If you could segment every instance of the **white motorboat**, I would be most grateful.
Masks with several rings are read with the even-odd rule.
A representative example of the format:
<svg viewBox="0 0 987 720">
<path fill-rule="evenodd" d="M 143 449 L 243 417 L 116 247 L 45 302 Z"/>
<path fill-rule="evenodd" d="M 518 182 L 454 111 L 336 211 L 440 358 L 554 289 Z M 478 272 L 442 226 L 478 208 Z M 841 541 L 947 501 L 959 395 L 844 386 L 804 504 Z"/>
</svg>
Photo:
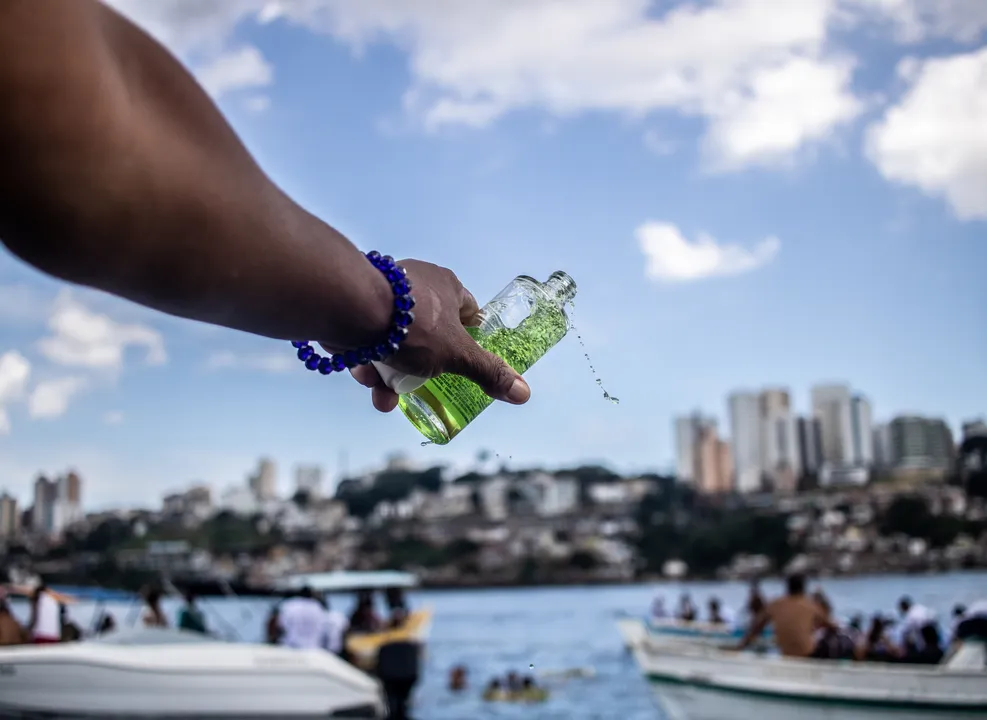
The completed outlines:
<svg viewBox="0 0 987 720">
<path fill-rule="evenodd" d="M 966 720 L 987 716 L 987 671 L 983 644 L 967 642 L 944 664 L 933 666 L 796 659 L 728 651 L 700 642 L 664 642 L 646 638 L 633 646 L 636 662 L 650 684 L 660 707 L 670 720 L 722 720 L 729 717 L 777 720 Z"/>
<path fill-rule="evenodd" d="M 318 650 L 304 651 L 266 645 L 221 642 L 201 635 L 177 630 L 147 628 L 123 631 L 80 643 L 16 646 L 0 650 L 0 715 L 108 718 L 272 718 L 385 718 L 386 706 L 379 682 L 330 653 Z"/>
<path fill-rule="evenodd" d="M 703 642 L 721 645 L 740 641 L 745 634 L 743 628 L 727 625 L 716 625 L 704 622 L 685 622 L 668 618 L 649 618 L 645 620 L 630 616 L 619 617 L 616 623 L 625 647 L 630 650 L 639 643 L 649 638 L 654 641 L 671 642 L 676 641 Z M 762 646 L 771 643 L 771 632 L 766 632 L 757 645 Z"/>
</svg>

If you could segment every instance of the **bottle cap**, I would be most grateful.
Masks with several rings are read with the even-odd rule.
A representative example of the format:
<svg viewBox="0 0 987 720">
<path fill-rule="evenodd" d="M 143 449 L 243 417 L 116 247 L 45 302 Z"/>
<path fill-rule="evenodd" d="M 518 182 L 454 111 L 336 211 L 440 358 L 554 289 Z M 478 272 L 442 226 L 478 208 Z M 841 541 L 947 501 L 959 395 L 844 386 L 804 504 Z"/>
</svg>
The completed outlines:
<svg viewBox="0 0 987 720">
<path fill-rule="evenodd" d="M 382 362 L 376 361 L 372 363 L 377 370 L 385 384 L 395 392 L 400 395 L 412 392 L 426 383 L 427 379 L 403 373 Z"/>
</svg>

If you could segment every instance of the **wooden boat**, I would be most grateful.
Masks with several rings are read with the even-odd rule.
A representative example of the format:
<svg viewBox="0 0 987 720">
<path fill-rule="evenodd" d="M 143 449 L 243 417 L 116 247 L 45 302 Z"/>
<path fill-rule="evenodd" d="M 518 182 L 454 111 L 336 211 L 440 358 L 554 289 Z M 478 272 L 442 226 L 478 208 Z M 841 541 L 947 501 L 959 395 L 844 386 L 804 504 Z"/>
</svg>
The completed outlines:
<svg viewBox="0 0 987 720">
<path fill-rule="evenodd" d="M 795 659 L 728 651 L 697 641 L 660 642 L 649 637 L 633 646 L 634 657 L 665 716 L 673 720 L 719 720 L 730 717 L 772 720 L 967 720 L 987 716 L 987 676 L 983 643 L 966 643 L 944 664 L 934 666 Z"/>
</svg>

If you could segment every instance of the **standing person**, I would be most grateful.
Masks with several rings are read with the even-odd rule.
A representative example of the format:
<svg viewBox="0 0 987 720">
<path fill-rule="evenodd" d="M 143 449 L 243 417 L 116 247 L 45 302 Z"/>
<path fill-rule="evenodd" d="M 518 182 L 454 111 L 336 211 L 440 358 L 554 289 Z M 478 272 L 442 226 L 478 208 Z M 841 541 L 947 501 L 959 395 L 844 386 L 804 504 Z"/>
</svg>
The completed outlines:
<svg viewBox="0 0 987 720">
<path fill-rule="evenodd" d="M 81 640 L 82 636 L 81 628 L 72 620 L 68 613 L 68 607 L 64 604 L 59 604 L 61 641 L 64 642 L 73 642 Z"/>
<path fill-rule="evenodd" d="M 329 623 L 326 609 L 316 598 L 311 588 L 304 586 L 297 595 L 282 602 L 279 608 L 276 622 L 280 632 L 279 643 L 284 646 L 299 649 L 313 649 L 326 648 L 328 644 Z"/>
<path fill-rule="evenodd" d="M 191 589 L 187 589 L 184 594 L 185 604 L 179 613 L 177 625 L 180 629 L 201 634 L 208 634 L 208 631 L 205 617 L 201 609 L 197 604 L 197 598 Z"/>
<path fill-rule="evenodd" d="M 170 314 L 282 340 L 314 339 L 333 351 L 358 382 L 372 389 L 372 403 L 383 413 L 396 409 L 398 398 L 368 361 L 374 356 L 386 357 L 397 371 L 429 379 L 450 371 L 472 380 L 492 398 L 520 405 L 530 398 L 529 386 L 504 360 L 478 346 L 464 326 L 479 322 L 479 305 L 452 271 L 417 259 L 402 261 L 399 270 L 387 259 L 388 276 L 336 230 L 307 212 L 273 183 L 252 158 L 206 92 L 165 48 L 114 10 L 94 0 L 3 0 L 0 5 L 0 158 L 0 237 L 10 252 L 37 269 L 69 282 L 95 288 Z M 402 307 L 415 306 L 410 328 L 395 322 L 395 291 L 403 281 L 408 279 Z"/>
<path fill-rule="evenodd" d="M 326 633 L 326 649 L 340 657 L 344 657 L 344 651 L 345 641 L 349 625 L 349 619 L 341 612 L 333 608 L 327 598 L 325 599 L 325 607 L 327 628 Z"/>
<path fill-rule="evenodd" d="M 9 606 L 7 598 L 6 591 L 0 588 L 0 646 L 18 645 L 27 642 L 27 633 L 14 616 Z"/>
<path fill-rule="evenodd" d="M 741 650 L 747 647 L 770 625 L 774 627 L 775 641 L 783 656 L 805 658 L 811 656 L 815 648 L 815 633 L 819 627 L 835 629 L 834 625 L 824 610 L 816 601 L 805 594 L 805 577 L 799 574 L 789 575 L 786 584 L 787 594 L 767 604 L 741 641 L 734 649 Z"/>
<path fill-rule="evenodd" d="M 30 617 L 28 628 L 33 642 L 37 644 L 46 644 L 57 643 L 61 641 L 61 616 L 60 605 L 43 582 L 32 593 L 30 601 Z"/>
<path fill-rule="evenodd" d="M 935 614 L 928 608 L 915 602 L 908 596 L 902 596 L 899 601 L 898 608 L 901 619 L 897 628 L 898 633 L 897 644 L 906 656 L 920 652 L 924 649 L 925 641 L 922 634 L 923 628 L 936 623 Z"/>
<path fill-rule="evenodd" d="M 164 628 L 168 627 L 168 621 L 161 607 L 161 602 L 162 594 L 160 590 L 154 587 L 147 587 L 142 592 L 145 604 L 145 612 L 143 616 L 143 623 L 145 627 L 151 627 Z"/>
</svg>

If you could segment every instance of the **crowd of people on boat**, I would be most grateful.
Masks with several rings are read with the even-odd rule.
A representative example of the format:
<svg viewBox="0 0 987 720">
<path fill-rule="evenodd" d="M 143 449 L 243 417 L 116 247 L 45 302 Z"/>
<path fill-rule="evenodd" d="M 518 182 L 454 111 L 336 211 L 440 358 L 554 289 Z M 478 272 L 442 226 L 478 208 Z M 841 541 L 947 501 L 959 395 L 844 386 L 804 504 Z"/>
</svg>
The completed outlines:
<svg viewBox="0 0 987 720">
<path fill-rule="evenodd" d="M 373 593 L 369 591 L 359 593 L 354 607 L 349 616 L 333 608 L 325 595 L 316 593 L 311 587 L 304 587 L 292 593 L 273 607 L 267 620 L 266 639 L 268 643 L 300 649 L 323 649 L 349 660 L 345 642 L 350 634 L 374 633 L 402 628 L 408 618 L 408 609 L 403 593 L 397 588 L 389 589 L 385 595 L 390 615 L 385 618 L 378 614 L 375 607 Z"/>
<path fill-rule="evenodd" d="M 743 650 L 760 641 L 769 629 L 773 631 L 774 644 L 782 655 L 792 657 L 923 664 L 939 664 L 958 640 L 970 637 L 987 638 L 987 601 L 955 606 L 948 621 L 942 622 L 932 610 L 906 596 L 899 598 L 896 615 L 877 613 L 868 620 L 860 614 L 843 621 L 838 617 L 830 600 L 820 587 L 808 593 L 805 576 L 795 573 L 787 578 L 785 594 L 771 601 L 766 600 L 757 584 L 753 584 L 738 622 L 716 597 L 708 598 L 706 615 L 701 614 L 688 593 L 682 593 L 675 613 L 667 612 L 664 597 L 655 597 L 650 615 L 657 621 L 673 621 L 686 626 L 700 623 L 743 634 L 739 642 L 729 649 Z"/>
</svg>

